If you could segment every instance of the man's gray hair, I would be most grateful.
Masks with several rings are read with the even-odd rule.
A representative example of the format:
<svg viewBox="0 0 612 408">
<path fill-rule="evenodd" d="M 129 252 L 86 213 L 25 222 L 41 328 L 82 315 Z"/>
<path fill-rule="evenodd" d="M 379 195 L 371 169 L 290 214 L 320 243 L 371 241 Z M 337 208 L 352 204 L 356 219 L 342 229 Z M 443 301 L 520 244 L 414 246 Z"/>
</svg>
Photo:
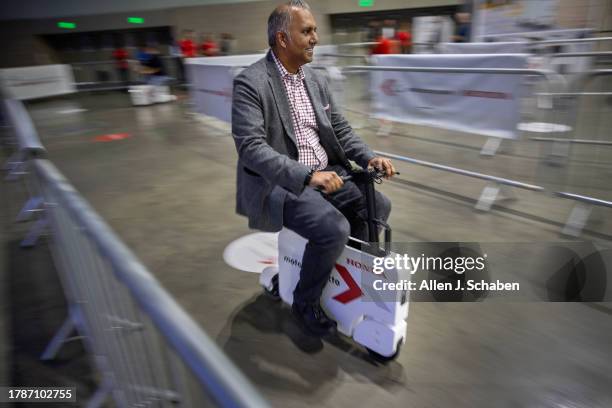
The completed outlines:
<svg viewBox="0 0 612 408">
<path fill-rule="evenodd" d="M 268 19 L 268 43 L 271 48 L 276 44 L 276 32 L 283 32 L 289 36 L 289 26 L 291 22 L 291 8 L 299 8 L 307 10 L 310 10 L 310 6 L 304 1 L 300 0 L 292 0 L 276 8 L 270 15 Z"/>
</svg>

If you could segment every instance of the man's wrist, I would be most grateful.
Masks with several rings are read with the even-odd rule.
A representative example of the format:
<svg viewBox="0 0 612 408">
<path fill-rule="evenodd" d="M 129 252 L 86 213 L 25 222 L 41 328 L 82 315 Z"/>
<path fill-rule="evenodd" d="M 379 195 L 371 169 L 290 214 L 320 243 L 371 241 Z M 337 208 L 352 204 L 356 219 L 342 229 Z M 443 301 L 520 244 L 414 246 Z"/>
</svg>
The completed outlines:
<svg viewBox="0 0 612 408">
<path fill-rule="evenodd" d="M 304 186 L 308 186 L 310 183 L 312 179 L 313 175 L 315 171 L 314 169 L 310 169 L 310 170 L 306 176 L 304 180 Z"/>
</svg>

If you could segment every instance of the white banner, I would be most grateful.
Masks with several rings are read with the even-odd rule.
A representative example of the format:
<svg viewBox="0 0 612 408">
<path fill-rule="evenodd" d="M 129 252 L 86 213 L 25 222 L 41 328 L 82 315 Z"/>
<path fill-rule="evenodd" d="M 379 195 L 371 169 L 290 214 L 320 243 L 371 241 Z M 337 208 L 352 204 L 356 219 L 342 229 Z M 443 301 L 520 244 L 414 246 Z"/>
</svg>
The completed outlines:
<svg viewBox="0 0 612 408">
<path fill-rule="evenodd" d="M 496 43 L 488 42 L 473 42 L 471 43 L 440 43 L 438 46 L 439 53 L 446 54 L 504 54 L 527 53 L 527 42 L 494 42 Z"/>
<path fill-rule="evenodd" d="M 191 85 L 191 96 L 197 112 L 220 119 L 229 123 L 231 118 L 233 79 L 241 70 L 262 58 L 266 54 L 251 54 L 235 56 L 193 58 L 185 60 L 188 81 Z"/>
<path fill-rule="evenodd" d="M 23 100 L 66 94 L 76 92 L 76 88 L 72 71 L 70 65 L 43 65 L 37 66 L 0 69 L 0 85 L 9 92 L 10 95 L 16 99 Z"/>
<path fill-rule="evenodd" d="M 246 67 L 265 57 L 266 53 L 231 56 L 191 58 L 186 60 L 186 69 L 188 81 L 192 84 L 191 93 L 192 99 L 196 107 L 196 111 L 205 115 L 212 116 L 227 122 L 231 122 L 231 113 L 233 81 L 234 77 Z M 322 54 L 337 54 L 337 45 L 324 45 L 315 47 L 315 54 L 313 64 L 327 66 L 326 73 L 330 78 L 330 83 L 338 83 L 340 72 L 332 66 L 338 63 L 336 57 Z"/>
<path fill-rule="evenodd" d="M 474 5 L 473 28 L 475 32 L 474 38 L 491 35 L 522 32 L 539 31 L 553 27 L 557 24 L 557 18 L 559 7 L 559 0 L 520 0 L 491 2 L 487 0 L 476 0 Z"/>
<path fill-rule="evenodd" d="M 397 121 L 503 138 L 516 138 L 520 114 L 521 75 L 428 73 L 418 72 L 373 71 L 371 85 L 374 97 L 373 108 L 375 117 Z M 401 67 L 445 67 L 468 68 L 526 68 L 527 54 L 467 55 L 422 55 L 381 55 L 372 57 L 373 65 Z"/>
</svg>

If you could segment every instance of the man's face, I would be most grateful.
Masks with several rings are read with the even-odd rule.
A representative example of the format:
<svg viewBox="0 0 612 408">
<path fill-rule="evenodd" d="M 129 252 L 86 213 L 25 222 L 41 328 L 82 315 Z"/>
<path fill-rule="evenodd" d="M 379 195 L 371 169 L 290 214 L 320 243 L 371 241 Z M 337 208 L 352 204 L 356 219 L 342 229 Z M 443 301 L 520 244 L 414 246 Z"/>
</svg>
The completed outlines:
<svg viewBox="0 0 612 408">
<path fill-rule="evenodd" d="M 299 8 L 294 8 L 291 10 L 292 16 L 291 23 L 289 27 L 289 32 L 290 36 L 286 42 L 286 49 L 287 55 L 291 62 L 298 66 L 311 62 L 313 58 L 314 47 L 318 41 L 317 29 L 315 20 L 310 11 Z"/>
</svg>

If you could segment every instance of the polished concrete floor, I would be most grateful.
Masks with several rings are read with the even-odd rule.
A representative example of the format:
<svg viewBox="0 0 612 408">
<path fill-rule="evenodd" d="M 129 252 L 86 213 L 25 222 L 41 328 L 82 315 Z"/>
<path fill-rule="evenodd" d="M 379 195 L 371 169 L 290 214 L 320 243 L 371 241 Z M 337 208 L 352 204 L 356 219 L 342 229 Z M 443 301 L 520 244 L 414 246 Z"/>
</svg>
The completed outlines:
<svg viewBox="0 0 612 408">
<path fill-rule="evenodd" d="M 411 303 L 406 344 L 396 360 L 384 366 L 369 359 L 363 349 L 344 337 L 323 342 L 302 336 L 291 320 L 288 310 L 262 296 L 255 274 L 238 271 L 225 264 L 221 254 L 228 243 L 249 232 L 245 220 L 234 213 L 236 153 L 227 125 L 211 120 L 198 120 L 185 109 L 184 98 L 172 104 L 133 108 L 126 93 L 97 93 L 36 102 L 27 106 L 50 158 L 175 298 L 238 365 L 274 407 L 325 407 L 375 406 L 392 407 L 612 407 L 612 303 L 495 302 L 491 303 Z M 511 200 L 502 200 L 488 213 L 473 210 L 485 181 L 397 162 L 401 177 L 379 187 L 393 201 L 392 224 L 396 242 L 456 241 L 490 243 L 540 243 L 574 240 L 559 233 L 574 203 L 549 194 L 515 190 Z M 378 123 L 355 114 L 348 117 L 363 128 L 358 131 L 375 149 L 546 186 L 552 190 L 579 192 L 604 199 L 612 198 L 610 185 L 612 149 L 600 147 L 596 153 L 577 147 L 565 166 L 548 166 L 540 160 L 541 146 L 525 137 L 519 142 L 508 142 L 500 153 L 489 159 L 478 154 L 486 138 L 397 124 L 388 136 L 376 136 Z M 3 206 L 5 264 L 12 265 L 20 250 L 12 248 L 25 227 L 10 223 L 10 217 L 19 207 L 18 187 L 4 184 L 2 190 L 14 193 Z M 595 209 L 581 239 L 609 249 L 612 245 L 612 209 Z M 106 143 L 95 142 L 97 135 L 128 132 L 129 138 Z M 5 301 L 12 309 L 20 304 Z"/>
</svg>

